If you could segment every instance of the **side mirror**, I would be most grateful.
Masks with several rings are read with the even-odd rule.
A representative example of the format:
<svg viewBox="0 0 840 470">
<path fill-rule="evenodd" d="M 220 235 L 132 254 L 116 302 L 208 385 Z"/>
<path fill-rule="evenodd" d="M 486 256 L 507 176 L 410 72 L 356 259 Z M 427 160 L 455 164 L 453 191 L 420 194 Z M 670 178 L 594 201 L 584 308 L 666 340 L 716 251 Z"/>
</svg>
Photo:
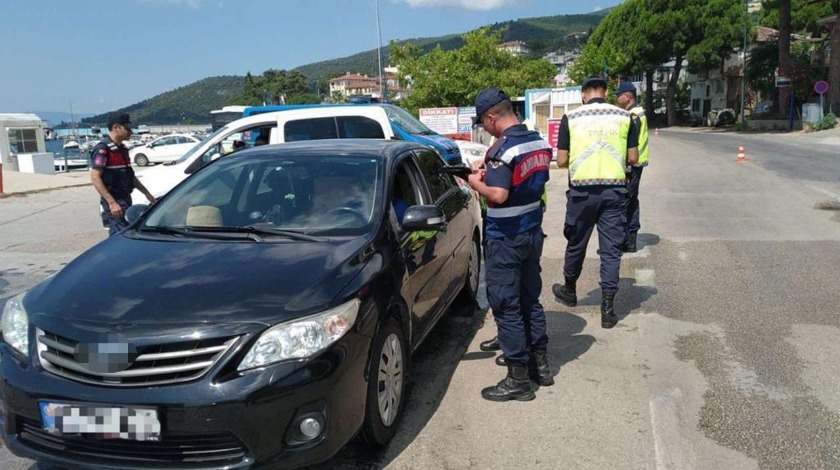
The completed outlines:
<svg viewBox="0 0 840 470">
<path fill-rule="evenodd" d="M 461 157 L 452 157 L 447 160 L 447 164 L 453 166 L 462 165 L 463 161 Z"/>
<path fill-rule="evenodd" d="M 222 154 L 218 152 L 217 152 L 210 156 L 210 161 L 214 161 L 222 156 Z"/>
<path fill-rule="evenodd" d="M 437 172 L 440 173 L 450 174 L 461 178 L 465 180 L 472 174 L 472 169 L 468 166 L 459 162 L 458 164 L 445 166 L 438 169 Z"/>
<path fill-rule="evenodd" d="M 131 224 L 138 220 L 149 207 L 149 205 L 145 204 L 136 204 L 129 207 L 125 212 L 125 218 L 128 223 Z"/>
<path fill-rule="evenodd" d="M 419 205 L 409 207 L 404 213 L 401 225 L 406 231 L 437 230 L 442 229 L 446 224 L 446 219 L 442 209 L 434 205 Z"/>
</svg>

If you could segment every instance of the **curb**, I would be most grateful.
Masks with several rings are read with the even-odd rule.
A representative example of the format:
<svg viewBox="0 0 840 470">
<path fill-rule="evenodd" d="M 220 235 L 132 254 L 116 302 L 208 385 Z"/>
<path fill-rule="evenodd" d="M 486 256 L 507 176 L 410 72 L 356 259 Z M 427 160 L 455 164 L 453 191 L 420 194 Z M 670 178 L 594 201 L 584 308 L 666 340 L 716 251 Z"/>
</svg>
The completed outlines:
<svg viewBox="0 0 840 470">
<path fill-rule="evenodd" d="M 48 192 L 58 190 L 70 188 L 74 188 L 88 186 L 92 186 L 92 183 L 88 182 L 87 183 L 83 183 L 63 186 L 26 190 L 11 192 L 7 192 L 0 195 L 0 199 L 10 198 L 15 197 L 23 197 L 31 194 L 35 194 Z"/>
</svg>

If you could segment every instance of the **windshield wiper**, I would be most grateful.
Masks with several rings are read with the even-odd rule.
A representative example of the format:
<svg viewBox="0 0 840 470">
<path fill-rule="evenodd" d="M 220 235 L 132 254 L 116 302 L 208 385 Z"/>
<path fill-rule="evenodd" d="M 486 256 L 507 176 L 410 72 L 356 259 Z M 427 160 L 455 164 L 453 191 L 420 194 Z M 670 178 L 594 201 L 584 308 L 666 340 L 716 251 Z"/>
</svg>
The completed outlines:
<svg viewBox="0 0 840 470">
<path fill-rule="evenodd" d="M 245 231 L 250 233 L 266 235 L 277 235 L 300 241 L 321 242 L 322 240 L 318 238 L 298 231 L 276 228 L 270 225 L 256 224 L 237 227 L 235 229 L 239 231 Z"/>
<path fill-rule="evenodd" d="M 249 239 L 259 243 L 264 240 L 252 231 L 241 231 L 236 228 L 220 227 L 193 227 L 189 228 L 183 227 L 159 226 L 144 226 L 139 229 L 140 232 L 151 232 L 170 235 L 180 235 L 190 237 L 217 240 L 234 240 Z"/>
</svg>

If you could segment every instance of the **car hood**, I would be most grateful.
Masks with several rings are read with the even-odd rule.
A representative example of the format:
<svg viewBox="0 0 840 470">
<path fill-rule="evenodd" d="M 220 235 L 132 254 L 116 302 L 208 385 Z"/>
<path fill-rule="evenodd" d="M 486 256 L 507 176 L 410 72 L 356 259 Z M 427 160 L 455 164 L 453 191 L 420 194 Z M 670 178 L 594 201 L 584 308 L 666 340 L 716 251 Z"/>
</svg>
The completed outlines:
<svg viewBox="0 0 840 470">
<path fill-rule="evenodd" d="M 23 301 L 30 316 L 48 315 L 72 322 L 89 322 L 128 325 L 171 323 L 256 322 L 268 325 L 314 313 L 327 307 L 364 265 L 361 253 L 368 242 L 362 237 L 342 241 L 258 243 L 143 240 L 114 235 L 78 257 L 58 273 L 29 292 Z"/>
</svg>

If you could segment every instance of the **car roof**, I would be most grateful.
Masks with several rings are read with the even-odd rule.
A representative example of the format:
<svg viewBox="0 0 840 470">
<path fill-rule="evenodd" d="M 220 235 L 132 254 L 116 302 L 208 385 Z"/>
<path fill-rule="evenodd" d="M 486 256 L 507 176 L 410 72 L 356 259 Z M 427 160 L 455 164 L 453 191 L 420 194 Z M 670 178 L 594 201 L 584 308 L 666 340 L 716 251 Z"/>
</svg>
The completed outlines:
<svg viewBox="0 0 840 470">
<path fill-rule="evenodd" d="M 281 116 L 291 116 L 303 118 L 349 116 L 360 115 L 368 117 L 377 117 L 388 118 L 382 106 L 355 105 L 333 106 L 323 105 L 325 106 L 299 107 L 292 107 L 285 109 L 250 115 L 233 121 L 225 126 L 237 127 L 275 121 Z"/>
<path fill-rule="evenodd" d="M 322 155 L 356 157 L 360 156 L 390 160 L 410 150 L 430 150 L 428 146 L 411 142 L 376 139 L 330 139 L 328 140 L 320 140 L 302 141 L 261 146 L 239 151 L 233 154 L 223 157 L 227 160 L 234 158 L 253 158 L 265 155 L 269 155 L 278 157 L 289 156 L 310 155 L 317 156 Z"/>
</svg>

